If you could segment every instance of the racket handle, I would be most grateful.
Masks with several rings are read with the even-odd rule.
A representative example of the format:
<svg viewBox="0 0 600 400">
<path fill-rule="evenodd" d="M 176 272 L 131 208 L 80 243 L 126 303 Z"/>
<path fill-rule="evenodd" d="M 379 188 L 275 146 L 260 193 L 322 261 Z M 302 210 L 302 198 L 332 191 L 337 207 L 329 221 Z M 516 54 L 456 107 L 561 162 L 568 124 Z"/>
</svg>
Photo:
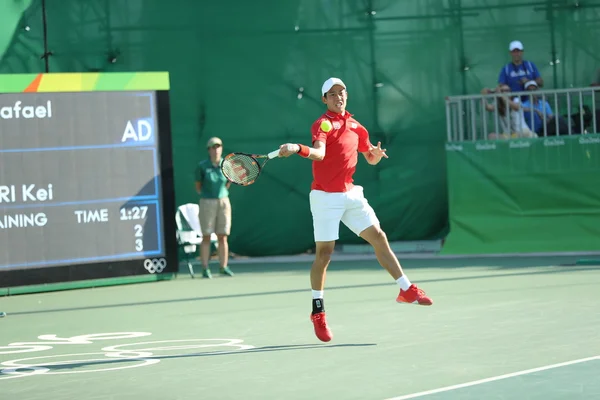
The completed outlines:
<svg viewBox="0 0 600 400">
<path fill-rule="evenodd" d="M 279 156 L 280 150 L 278 149 L 269 153 L 268 154 L 268 159 L 271 159 Z"/>
</svg>

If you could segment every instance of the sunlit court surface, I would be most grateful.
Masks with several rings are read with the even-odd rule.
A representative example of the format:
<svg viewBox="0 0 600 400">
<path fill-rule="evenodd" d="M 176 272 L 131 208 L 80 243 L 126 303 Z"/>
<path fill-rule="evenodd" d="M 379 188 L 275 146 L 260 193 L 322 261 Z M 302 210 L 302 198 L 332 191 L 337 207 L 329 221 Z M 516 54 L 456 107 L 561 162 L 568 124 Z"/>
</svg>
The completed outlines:
<svg viewBox="0 0 600 400">
<path fill-rule="evenodd" d="M 310 292 L 307 288 L 310 261 L 236 264 L 236 278 L 189 279 L 186 273 L 171 281 L 2 297 L 2 307 L 9 315 L 0 321 L 0 392 L 3 399 L 125 399 L 307 399 L 311 398 L 376 400 L 421 398 L 428 400 L 483 399 L 600 399 L 600 290 L 600 269 L 596 266 L 573 265 L 569 257 L 537 258 L 407 259 L 402 264 L 412 277 L 435 300 L 432 308 L 396 304 L 397 286 L 371 257 L 359 260 L 334 260 L 329 270 L 325 303 L 334 338 L 329 344 L 317 341 L 310 320 Z"/>
</svg>

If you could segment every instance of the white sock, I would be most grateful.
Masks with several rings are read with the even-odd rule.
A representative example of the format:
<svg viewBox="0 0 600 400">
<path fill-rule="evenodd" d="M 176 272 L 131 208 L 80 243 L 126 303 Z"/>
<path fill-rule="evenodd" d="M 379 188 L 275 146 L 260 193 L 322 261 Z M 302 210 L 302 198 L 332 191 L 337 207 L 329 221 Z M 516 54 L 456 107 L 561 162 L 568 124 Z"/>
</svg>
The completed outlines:
<svg viewBox="0 0 600 400">
<path fill-rule="evenodd" d="M 322 290 L 312 290 L 312 298 L 315 299 L 323 299 L 324 291 Z"/>
<path fill-rule="evenodd" d="M 408 290 L 411 285 L 411 283 L 407 277 L 405 276 L 407 275 L 404 275 L 402 276 L 396 280 L 396 282 L 400 287 L 401 289 L 405 291 Z"/>
</svg>

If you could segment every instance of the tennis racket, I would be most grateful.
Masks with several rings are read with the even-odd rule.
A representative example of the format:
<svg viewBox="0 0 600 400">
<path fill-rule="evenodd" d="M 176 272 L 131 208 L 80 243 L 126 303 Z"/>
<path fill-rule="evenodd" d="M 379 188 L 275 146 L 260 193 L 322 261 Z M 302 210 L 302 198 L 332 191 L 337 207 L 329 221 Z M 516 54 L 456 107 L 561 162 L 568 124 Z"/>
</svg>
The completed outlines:
<svg viewBox="0 0 600 400">
<path fill-rule="evenodd" d="M 231 153 L 224 157 L 221 163 L 221 169 L 225 177 L 231 182 L 238 185 L 245 186 L 253 184 L 257 179 L 268 160 L 275 158 L 279 156 L 279 149 L 264 155 L 250 154 L 238 152 Z M 259 159 L 264 159 L 261 165 Z"/>
</svg>

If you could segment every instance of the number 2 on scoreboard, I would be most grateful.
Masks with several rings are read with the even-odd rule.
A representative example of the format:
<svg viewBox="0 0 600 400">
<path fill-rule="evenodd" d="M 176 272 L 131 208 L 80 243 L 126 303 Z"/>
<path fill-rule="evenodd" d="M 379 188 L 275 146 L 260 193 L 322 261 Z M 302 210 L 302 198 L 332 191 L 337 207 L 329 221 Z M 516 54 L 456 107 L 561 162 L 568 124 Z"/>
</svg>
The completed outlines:
<svg viewBox="0 0 600 400">
<path fill-rule="evenodd" d="M 135 241 L 135 247 L 136 251 L 142 251 L 143 249 L 143 230 L 142 225 L 138 224 L 134 226 L 136 240 Z"/>
</svg>

